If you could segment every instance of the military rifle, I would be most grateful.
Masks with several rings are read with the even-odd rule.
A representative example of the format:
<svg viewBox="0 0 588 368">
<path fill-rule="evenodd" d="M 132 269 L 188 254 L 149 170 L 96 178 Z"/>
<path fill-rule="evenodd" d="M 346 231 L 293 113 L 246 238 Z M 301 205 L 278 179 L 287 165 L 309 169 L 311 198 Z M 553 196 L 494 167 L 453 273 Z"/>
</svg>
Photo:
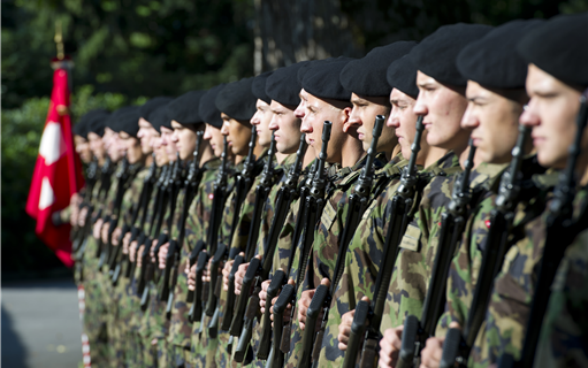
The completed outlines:
<svg viewBox="0 0 588 368">
<path fill-rule="evenodd" d="M 434 334 L 438 320 L 444 310 L 445 302 L 447 277 L 451 263 L 461 240 L 468 216 L 469 207 L 472 197 L 470 186 L 470 177 L 476 148 L 473 144 L 473 140 L 470 140 L 468 158 L 465 164 L 465 169 L 454 185 L 452 193 L 452 198 L 446 210 L 442 215 L 439 240 L 431 277 L 424 302 L 422 314 L 420 320 L 414 315 L 409 316 L 405 319 L 402 341 L 402 345 L 397 366 L 402 368 L 420 365 L 420 353 L 425 346 L 426 340 Z"/>
<path fill-rule="evenodd" d="M 524 341 L 520 359 L 516 360 L 511 354 L 504 354 L 498 365 L 500 368 L 507 367 L 533 367 L 538 340 L 551 293 L 551 287 L 560 263 L 564 256 L 567 248 L 574 240 L 578 233 L 588 228 L 588 211 L 585 205 L 578 218 L 573 219 L 573 203 L 576 193 L 576 186 L 577 182 L 575 172 L 579 157 L 581 153 L 582 141 L 588 122 L 588 90 L 585 90 L 580 99 L 580 107 L 576 121 L 576 133 L 574 141 L 569 149 L 569 156 L 565 170 L 560 175 L 558 184 L 554 191 L 554 196 L 549 205 L 546 223 L 546 234 L 544 247 L 536 284 L 538 286 L 532 301 L 530 314 L 527 321 Z"/>
<path fill-rule="evenodd" d="M 310 190 L 304 203 L 304 208 L 300 207 L 300 211 L 304 211 L 303 217 L 305 222 L 304 226 L 302 242 L 302 249 L 299 255 L 299 266 L 297 276 L 297 280 L 295 286 L 289 285 L 285 285 L 274 306 L 274 334 L 273 361 L 268 361 L 268 365 L 275 368 L 282 367 L 285 359 L 284 354 L 290 353 L 290 338 L 291 324 L 294 319 L 296 309 L 295 305 L 297 292 L 303 282 L 314 238 L 314 231 L 317 223 L 318 217 L 322 211 L 325 201 L 325 193 L 328 182 L 327 174 L 325 169 L 327 154 L 328 143 L 330 139 L 332 123 L 326 120 L 323 125 L 322 140 L 322 146 L 316 170 Z M 292 305 L 290 320 L 284 327 L 283 320 L 283 314 L 288 304 Z"/>
<path fill-rule="evenodd" d="M 377 152 L 377 145 L 385 120 L 384 115 L 377 115 L 373 130 L 373 139 L 367 153 L 366 163 L 349 198 L 348 211 L 339 246 L 334 272 L 334 278 L 329 287 L 320 284 L 316 289 L 308 309 L 302 340 L 302 349 L 298 367 L 305 368 L 317 365 L 321 347 L 322 339 L 327 322 L 330 305 L 339 281 L 343 273 L 346 252 L 363 214 L 368 206 L 374 178 L 374 163 Z M 315 325 L 322 309 L 323 315 L 319 331 L 315 333 Z"/>
<path fill-rule="evenodd" d="M 381 263 L 381 268 L 376 279 L 374 297 L 371 303 L 362 300 L 357 304 L 351 329 L 350 338 L 345 355 L 343 366 L 348 368 L 355 366 L 363 338 L 363 349 L 361 353 L 360 366 L 370 366 L 374 360 L 377 342 L 379 341 L 379 331 L 388 290 L 394 267 L 399 251 L 399 244 L 407 226 L 410 212 L 413 207 L 416 188 L 419 178 L 416 161 L 420 150 L 420 142 L 424 130 L 423 117 L 419 116 L 417 120 L 415 137 L 411 147 L 411 155 L 408 165 L 403 169 L 399 186 L 392 200 L 391 207 L 391 214 L 384 245 L 384 257 Z"/>
<path fill-rule="evenodd" d="M 529 138 L 530 128 L 520 125 L 517 142 L 512 151 L 513 158 L 507 171 L 503 173 L 500 183 L 497 197 L 495 203 L 496 207 L 490 212 L 490 227 L 476 284 L 472 301 L 463 333 L 458 329 L 453 328 L 448 331 L 443 346 L 443 353 L 440 367 L 453 367 L 456 363 L 461 366 L 465 366 L 476 337 L 485 317 L 492 289 L 494 279 L 500 270 L 504 257 L 510 246 L 508 237 L 513 228 L 516 207 L 522 184 L 521 168 L 524 156 L 524 150 Z"/>
</svg>

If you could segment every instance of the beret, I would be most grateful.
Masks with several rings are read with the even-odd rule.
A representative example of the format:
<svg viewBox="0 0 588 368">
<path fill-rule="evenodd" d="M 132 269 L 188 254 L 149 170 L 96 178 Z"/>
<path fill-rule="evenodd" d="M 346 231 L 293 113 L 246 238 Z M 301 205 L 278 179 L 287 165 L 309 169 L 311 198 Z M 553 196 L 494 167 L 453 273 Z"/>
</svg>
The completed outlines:
<svg viewBox="0 0 588 368">
<path fill-rule="evenodd" d="M 140 117 L 139 110 L 139 106 L 128 106 L 115 111 L 111 116 L 109 120 L 116 120 L 115 126 L 110 128 L 116 132 L 124 132 L 128 134 L 133 137 L 136 137 L 139 129 L 138 121 Z"/>
<path fill-rule="evenodd" d="M 249 77 L 227 84 L 217 95 L 215 101 L 216 107 L 223 113 L 236 120 L 248 122 L 255 113 L 257 99 L 253 94 L 251 88 L 254 77 Z"/>
<path fill-rule="evenodd" d="M 392 62 L 406 55 L 417 43 L 413 41 L 399 41 L 388 45 L 372 49 L 366 56 L 360 59 L 350 61 L 342 70 L 340 76 L 340 82 L 347 91 L 355 93 L 359 95 L 374 97 L 387 97 L 390 93 L 390 86 L 387 82 L 385 77 L 389 66 Z"/>
<path fill-rule="evenodd" d="M 166 105 L 162 105 L 154 110 L 150 114 L 150 121 L 149 121 L 152 125 L 154 129 L 161 133 L 161 126 L 167 127 L 171 129 L 171 119 L 168 117 Z"/>
<path fill-rule="evenodd" d="M 502 25 L 492 30 L 482 38 L 467 45 L 459 54 L 457 60 L 458 69 L 463 77 L 485 86 L 497 88 L 524 88 L 527 71 L 527 63 L 514 51 L 516 46 L 522 37 L 531 30 L 542 24 L 543 20 L 515 20 Z"/>
<path fill-rule="evenodd" d="M 271 99 L 266 93 L 266 82 L 268 78 L 273 72 L 269 71 L 270 72 L 265 72 L 255 77 L 254 78 L 252 84 L 252 92 L 256 98 L 261 100 L 269 104 L 271 103 Z"/>
<path fill-rule="evenodd" d="M 73 124 L 72 130 L 73 134 L 84 138 L 87 139 L 88 127 L 88 121 L 86 121 L 80 120 L 79 122 L 74 125 Z"/>
<path fill-rule="evenodd" d="M 298 80 L 298 72 L 304 65 L 310 63 L 307 61 L 303 61 L 275 70 L 271 76 L 267 79 L 266 86 L 266 92 L 270 99 L 274 100 L 284 105 L 294 106 L 298 106 L 300 102 L 299 94 L 301 89 L 301 85 Z"/>
<path fill-rule="evenodd" d="M 159 96 L 149 100 L 144 104 L 140 108 L 139 113 L 141 117 L 148 121 L 149 121 L 149 117 L 151 113 L 159 107 L 168 103 L 174 99 L 171 97 L 163 96 Z"/>
<path fill-rule="evenodd" d="M 227 84 L 221 84 L 214 87 L 209 90 L 201 97 L 199 105 L 199 111 L 200 115 L 205 122 L 219 129 L 222 127 L 223 122 L 221 118 L 221 113 L 216 106 L 215 101 L 218 94 Z"/>
<path fill-rule="evenodd" d="M 335 57 L 330 57 L 326 59 L 316 60 L 311 60 L 306 62 L 298 69 L 297 76 L 297 80 L 299 85 L 302 86 L 302 81 L 305 73 L 311 68 L 316 65 L 328 62 L 335 60 L 342 60 L 347 59 L 352 60 L 347 57 L 343 56 L 339 56 L 341 57 L 333 58 Z"/>
<path fill-rule="evenodd" d="M 302 87 L 309 93 L 320 98 L 342 100 L 348 101 L 351 97 L 351 92 L 347 91 L 340 83 L 339 76 L 344 67 L 353 59 L 349 58 L 339 58 L 331 60 L 317 63 L 314 64 L 306 71 L 302 80 Z"/>
<path fill-rule="evenodd" d="M 395 88 L 408 95 L 416 99 L 418 97 L 419 91 L 416 82 L 417 68 L 407 55 L 395 61 L 388 67 L 386 77 L 388 83 L 391 88 Z"/>
<path fill-rule="evenodd" d="M 531 63 L 565 83 L 572 85 L 588 86 L 588 12 L 574 15 L 565 15 L 554 17 L 531 31 L 522 38 L 517 47 L 517 51 L 527 63 Z"/>
<path fill-rule="evenodd" d="M 109 118 L 110 114 L 107 110 L 103 109 L 96 109 L 98 110 L 93 110 L 88 113 L 82 117 L 82 120 L 87 118 L 89 122 L 88 127 L 88 133 L 91 132 L 96 134 L 102 137 L 104 133 L 104 129 L 106 125 L 106 120 Z"/>
<path fill-rule="evenodd" d="M 166 113 L 170 120 L 174 120 L 183 125 L 191 125 L 201 123 L 204 121 L 199 114 L 199 104 L 201 97 L 207 92 L 199 90 L 197 91 L 191 91 L 184 94 L 169 102 L 166 106 Z"/>
<path fill-rule="evenodd" d="M 463 77 L 457 68 L 456 61 L 457 57 L 463 48 L 472 42 L 481 38 L 493 28 L 485 25 L 457 23 L 459 24 L 448 25 L 438 28 L 435 32 L 428 36 L 412 49 L 409 54 L 412 61 L 420 71 L 442 83 L 458 86 L 466 86 L 467 78 Z"/>
</svg>

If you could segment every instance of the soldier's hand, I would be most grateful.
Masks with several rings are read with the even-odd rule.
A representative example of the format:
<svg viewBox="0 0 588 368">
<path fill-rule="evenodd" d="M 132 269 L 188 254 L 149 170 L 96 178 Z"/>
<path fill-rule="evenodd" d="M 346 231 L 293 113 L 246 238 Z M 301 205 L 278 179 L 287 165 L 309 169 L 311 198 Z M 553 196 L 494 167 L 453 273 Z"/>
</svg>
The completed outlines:
<svg viewBox="0 0 588 368">
<path fill-rule="evenodd" d="M 153 239 L 152 241 L 152 245 L 151 245 L 149 253 L 151 261 L 151 263 L 156 263 L 156 256 L 154 253 L 155 247 L 157 243 L 158 240 L 157 239 Z"/>
<path fill-rule="evenodd" d="M 312 290 L 307 290 L 302 293 L 301 297 L 298 301 L 297 306 L 298 307 L 297 312 L 298 310 L 297 316 L 300 328 L 303 331 L 305 328 L 307 312 L 308 307 L 309 307 L 313 297 L 316 289 L 310 289 Z M 321 285 L 330 286 L 330 280 L 324 277 L 321 281 Z M 317 319 L 317 323 L 322 320 L 322 310 L 321 313 Z"/>
<path fill-rule="evenodd" d="M 267 296 L 267 290 L 271 282 L 271 280 L 266 280 L 262 282 L 261 286 L 261 290 L 259 294 L 260 302 L 260 310 L 263 315 L 265 313 L 265 309 Z"/>
<path fill-rule="evenodd" d="M 344 351 L 348 350 L 347 349 L 351 331 L 351 327 L 354 317 L 355 309 L 350 311 L 343 314 L 340 325 L 338 327 L 339 332 L 337 337 L 338 341 L 338 346 L 339 350 Z M 361 300 L 364 301 L 369 302 L 369 298 L 364 296 Z"/>
<path fill-rule="evenodd" d="M 202 278 L 202 282 L 206 283 L 211 281 L 210 270 L 213 258 L 211 256 L 208 261 L 203 271 Z"/>
<path fill-rule="evenodd" d="M 194 264 L 193 266 L 188 269 L 187 273 L 188 277 L 188 289 L 192 291 L 196 290 L 195 289 L 196 279 L 196 265 Z M 189 267 L 189 262 L 188 265 Z"/>
<path fill-rule="evenodd" d="M 404 325 L 399 326 L 391 329 L 387 329 L 384 333 L 382 340 L 380 340 L 380 349 L 379 366 L 380 368 L 395 367 L 398 361 L 399 353 L 401 348 L 402 340 L 402 336 Z"/>
<path fill-rule="evenodd" d="M 425 348 L 421 351 L 421 363 L 420 368 L 438 368 L 440 365 L 440 361 L 442 357 L 443 347 L 445 337 L 440 338 L 432 337 L 427 339 Z M 451 322 L 449 326 L 450 329 L 460 329 L 461 331 L 461 326 L 456 322 Z"/>
<path fill-rule="evenodd" d="M 168 252 L 169 246 L 169 242 L 167 242 L 160 247 L 158 255 L 159 267 L 161 270 L 165 269 L 166 259 Z"/>
<path fill-rule="evenodd" d="M 283 314 L 283 322 L 285 323 L 289 323 L 291 318 L 292 309 L 292 305 L 289 303 L 286 307 Z M 279 298 L 279 293 L 278 296 L 274 297 L 271 302 L 270 314 L 270 318 L 272 322 L 272 327 L 273 329 L 274 313 L 274 306 L 278 298 Z M 289 279 L 287 283 L 291 285 L 295 285 L 295 281 L 293 279 Z"/>
<path fill-rule="evenodd" d="M 88 207 L 83 207 L 79 213 L 76 220 L 72 215 L 71 219 L 72 225 L 75 225 L 75 222 L 77 222 L 78 226 L 83 227 L 85 226 L 85 221 L 88 211 Z"/>
<path fill-rule="evenodd" d="M 108 243 L 108 235 L 109 231 L 110 223 L 105 223 L 102 227 L 101 231 L 101 235 L 103 243 L 106 244 Z"/>
<path fill-rule="evenodd" d="M 130 242 L 130 246 L 128 245 L 127 246 L 129 249 L 129 259 L 131 263 L 133 263 L 137 260 L 134 258 L 141 258 L 140 256 L 136 257 L 134 256 L 142 254 L 141 253 L 141 251 L 137 252 L 138 242 L 137 240 L 133 240 L 133 242 Z M 123 239 L 123 251 L 126 243 L 129 244 L 131 234 L 129 232 Z"/>
<path fill-rule="evenodd" d="M 223 280 L 223 290 L 228 291 L 229 287 L 229 277 L 234 261 L 235 260 L 228 260 L 225 264 L 222 270 Z"/>
<path fill-rule="evenodd" d="M 235 295 L 240 295 L 243 283 L 243 279 L 249 265 L 249 263 L 242 263 L 238 268 L 237 272 L 235 274 L 234 287 Z"/>
<path fill-rule="evenodd" d="M 143 253 L 145 246 L 146 245 L 141 245 L 138 250 L 137 255 L 138 255 L 137 258 L 136 263 L 137 261 L 137 267 L 142 267 L 142 258 L 141 254 Z M 133 262 L 132 260 L 131 262 Z"/>
<path fill-rule="evenodd" d="M 101 230 L 103 223 L 103 221 L 100 217 L 96 222 L 93 227 L 93 235 L 96 240 L 100 239 L 101 234 Z"/>
</svg>

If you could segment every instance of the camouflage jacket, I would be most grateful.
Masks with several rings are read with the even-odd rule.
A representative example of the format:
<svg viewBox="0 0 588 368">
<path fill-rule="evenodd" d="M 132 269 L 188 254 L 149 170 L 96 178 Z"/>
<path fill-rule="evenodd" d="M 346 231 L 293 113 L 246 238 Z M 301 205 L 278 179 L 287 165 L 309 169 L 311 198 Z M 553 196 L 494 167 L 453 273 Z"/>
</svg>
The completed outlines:
<svg viewBox="0 0 588 368">
<path fill-rule="evenodd" d="M 546 314 L 544 318 L 540 337 L 536 351 L 535 362 L 535 367 L 588 367 L 588 343 L 586 339 L 588 335 L 588 316 L 586 312 L 588 308 L 588 230 L 584 230 L 576 238 L 566 251 L 566 255 L 559 266 L 557 274 L 551 289 L 551 294 Z"/>
<path fill-rule="evenodd" d="M 445 312 L 440 319 L 437 327 L 436 336 L 444 337 L 451 322 L 456 322 L 464 326 L 467 317 L 482 263 L 482 255 L 484 251 L 490 229 L 491 212 L 494 208 L 503 172 L 500 168 L 507 169 L 507 165 L 495 165 L 487 164 L 475 170 L 483 171 L 488 175 L 488 179 L 479 187 L 480 192 L 475 194 L 475 203 L 472 203 L 470 214 L 457 254 L 453 260 L 448 274 Z M 526 223 L 534 219 L 541 212 L 532 210 L 536 207 L 535 187 L 532 183 L 532 175 L 540 174 L 544 171 L 536 162 L 536 155 L 524 159 L 522 166 L 522 190 L 518 197 L 517 213 L 509 241 L 512 243 L 517 241 L 518 234 L 514 234 L 518 228 L 524 227 Z"/>
<path fill-rule="evenodd" d="M 535 284 L 545 242 L 546 221 L 547 211 L 544 211 L 541 216 L 530 222 L 525 227 L 525 237 L 514 245 L 507 253 L 501 270 L 495 279 L 494 286 L 486 315 L 486 319 L 478 334 L 470 356 L 470 365 L 480 367 L 495 363 L 504 354 L 511 354 L 515 359 L 519 359 L 524 341 L 527 321 L 530 312 L 530 308 L 537 285 Z M 557 173 L 550 172 L 537 178 L 544 190 L 540 196 L 546 205 L 542 208 L 547 208 L 551 195 L 550 190 L 557 180 Z M 585 198 L 585 193 L 583 190 L 574 200 L 574 217 L 578 213 Z"/>
</svg>

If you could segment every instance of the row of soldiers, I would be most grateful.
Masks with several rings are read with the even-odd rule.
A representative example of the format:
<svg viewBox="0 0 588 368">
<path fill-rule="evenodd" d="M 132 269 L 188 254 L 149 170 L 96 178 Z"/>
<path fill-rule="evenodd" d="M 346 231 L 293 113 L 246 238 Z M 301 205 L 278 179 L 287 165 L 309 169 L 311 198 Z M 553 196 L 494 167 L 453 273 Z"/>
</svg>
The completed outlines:
<svg viewBox="0 0 588 368">
<path fill-rule="evenodd" d="M 588 75 L 588 13 L 543 20 L 516 20 L 497 27 L 471 24 L 445 25 L 420 42 L 400 41 L 374 49 L 361 59 L 342 57 L 302 62 L 259 75 L 174 98 L 156 97 L 141 106 L 124 107 L 111 113 L 98 109 L 85 115 L 75 127 L 76 148 L 87 165 L 87 184 L 83 192 L 73 197 L 70 211 L 76 280 L 85 290 L 84 332 L 88 335 L 92 365 L 114 367 L 228 367 L 251 364 L 260 367 L 387 367 L 588 366 L 588 217 L 587 204 L 588 164 L 587 99 Z"/>
</svg>

